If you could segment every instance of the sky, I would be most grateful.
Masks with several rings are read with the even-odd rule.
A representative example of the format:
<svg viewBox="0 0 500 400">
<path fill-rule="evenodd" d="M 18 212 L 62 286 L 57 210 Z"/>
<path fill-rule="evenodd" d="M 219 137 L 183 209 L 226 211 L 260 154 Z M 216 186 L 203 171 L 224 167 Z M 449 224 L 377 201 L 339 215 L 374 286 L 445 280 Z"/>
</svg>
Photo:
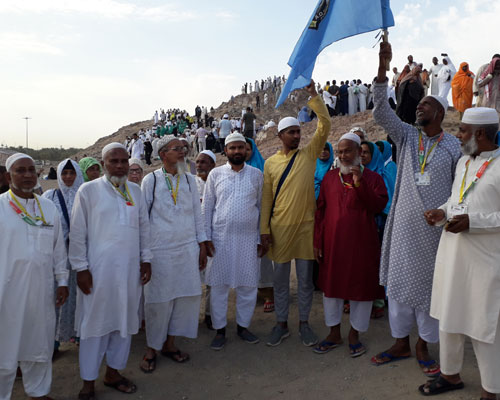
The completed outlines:
<svg viewBox="0 0 500 400">
<path fill-rule="evenodd" d="M 29 117 L 29 147 L 86 147 L 126 125 L 151 118 L 156 109 L 180 108 L 194 114 L 195 105 L 217 106 L 240 92 L 242 84 L 275 75 L 289 75 L 287 62 L 296 43 L 317 4 L 317 0 L 295 0 L 211 1 L 189 0 L 0 0 L 0 145 L 25 146 L 26 121 L 22 117 Z M 433 57 L 447 52 L 457 68 L 462 61 L 467 61 L 473 71 L 489 61 L 493 54 L 500 52 L 500 1 L 484 0 L 390 0 L 396 25 L 388 31 L 393 50 L 393 65 L 401 69 L 410 53 L 428 69 Z M 378 60 L 375 31 L 334 43 L 323 51 L 317 61 L 312 78 L 320 82 L 358 78 L 367 83 L 376 75 Z"/>
</svg>

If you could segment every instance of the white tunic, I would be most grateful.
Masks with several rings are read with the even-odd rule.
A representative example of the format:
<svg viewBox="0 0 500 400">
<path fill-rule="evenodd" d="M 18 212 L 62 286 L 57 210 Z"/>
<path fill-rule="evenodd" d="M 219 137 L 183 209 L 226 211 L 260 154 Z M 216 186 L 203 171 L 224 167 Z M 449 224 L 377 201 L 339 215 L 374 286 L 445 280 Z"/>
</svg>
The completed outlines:
<svg viewBox="0 0 500 400">
<path fill-rule="evenodd" d="M 212 240 L 215 248 L 215 254 L 212 264 L 208 267 L 206 281 L 209 286 L 228 285 L 232 288 L 242 286 L 257 287 L 260 276 L 260 259 L 257 255 L 257 246 L 260 242 L 259 222 L 263 180 L 263 175 L 260 170 L 246 164 L 241 171 L 237 172 L 233 170 L 228 162 L 226 165 L 212 169 L 208 177 L 202 206 L 208 238 Z"/>
<path fill-rule="evenodd" d="M 131 146 L 131 158 L 141 159 L 144 153 L 144 145 L 142 140 L 140 139 L 136 139 Z"/>
<path fill-rule="evenodd" d="M 75 321 L 75 328 L 81 339 L 103 336 L 114 331 L 119 331 L 121 337 L 137 333 L 139 325 L 138 313 L 141 294 L 140 271 L 140 262 L 151 262 L 152 255 L 149 249 L 150 231 L 147 210 L 143 200 L 139 186 L 131 182 L 127 184 L 135 205 L 129 207 L 104 175 L 100 178 L 82 185 L 77 193 L 72 211 L 69 254 L 69 259 L 73 270 L 80 271 L 87 269 L 92 273 L 93 285 L 90 295 L 86 295 L 78 288 Z"/>
<path fill-rule="evenodd" d="M 156 303 L 167 302 L 180 297 L 201 295 L 201 284 L 199 266 L 199 243 L 207 241 L 203 220 L 201 214 L 201 205 L 195 177 L 189 173 L 180 175 L 177 201 L 175 205 L 161 168 L 143 178 L 142 189 L 147 207 L 150 211 L 151 233 L 151 248 L 153 255 L 151 281 L 144 287 L 145 303 Z M 178 175 L 173 176 L 168 174 L 175 189 Z"/>
<path fill-rule="evenodd" d="M 437 254 L 433 285 L 431 307 L 431 316 L 440 320 L 440 330 L 449 333 L 461 333 L 483 342 L 494 343 L 500 314 L 500 159 L 496 158 L 488 167 L 485 173 L 466 197 L 464 201 L 467 205 L 470 224 L 470 231 L 453 234 L 443 230 Z M 457 204 L 466 160 L 471 159 L 466 178 L 465 187 L 467 188 L 478 170 L 493 152 L 484 152 L 476 157 L 464 156 L 458 161 L 451 197 L 441 208 L 446 212 L 449 220 L 452 205 Z"/>
<path fill-rule="evenodd" d="M 451 82 L 456 72 L 456 69 L 449 57 L 444 57 L 448 61 L 448 65 L 443 65 L 438 74 L 439 90 L 438 95 L 446 99 L 448 95 L 451 88 Z"/>
<path fill-rule="evenodd" d="M 439 64 L 433 65 L 429 68 L 429 74 L 431 77 L 431 95 L 438 95 L 439 93 L 439 87 L 438 76 L 439 72 L 443 66 L 443 64 Z"/>
<path fill-rule="evenodd" d="M 0 218 L 2 225 L 0 237 L 0 296 L 0 369 L 15 369 L 19 361 L 47 362 L 51 360 L 53 350 L 56 324 L 54 294 L 54 277 L 59 286 L 67 286 L 68 272 L 66 265 L 67 259 L 65 243 L 57 209 L 50 200 L 38 197 L 45 219 L 53 227 L 38 227 L 32 226 L 21 220 L 8 203 L 12 196 L 7 192 L 0 195 Z M 25 200 L 18 197 L 19 201 L 31 215 L 40 215 L 34 199 Z"/>
</svg>

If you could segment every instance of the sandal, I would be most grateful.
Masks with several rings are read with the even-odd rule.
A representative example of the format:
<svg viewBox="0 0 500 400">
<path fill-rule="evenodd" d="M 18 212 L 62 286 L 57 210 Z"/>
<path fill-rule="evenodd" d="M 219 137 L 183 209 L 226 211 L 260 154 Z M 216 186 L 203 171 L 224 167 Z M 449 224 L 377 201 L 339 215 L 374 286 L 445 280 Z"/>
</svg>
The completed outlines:
<svg viewBox="0 0 500 400">
<path fill-rule="evenodd" d="M 353 359 L 354 358 L 358 357 L 366 353 L 367 350 L 361 342 L 356 343 L 358 344 L 349 344 L 350 351 L 350 355 Z"/>
<path fill-rule="evenodd" d="M 189 360 L 190 358 L 189 354 L 185 353 L 181 353 L 181 351 L 179 350 L 171 352 L 162 350 L 161 353 L 164 356 L 171 359 L 176 362 L 181 363 L 183 363 Z"/>
<path fill-rule="evenodd" d="M 91 391 L 93 392 L 84 393 L 80 392 L 78 395 L 78 400 L 94 400 L 96 399 L 95 394 L 95 392 Z"/>
<path fill-rule="evenodd" d="M 143 361 L 145 361 L 147 364 L 147 368 L 144 368 L 143 365 L 140 365 L 140 369 L 145 373 L 152 373 L 156 368 L 156 353 L 153 358 L 149 358 L 149 360 L 144 354 Z"/>
<path fill-rule="evenodd" d="M 106 382 L 106 381 L 103 382 L 105 386 L 110 387 L 120 392 L 127 394 L 132 394 L 136 392 L 137 390 L 137 386 L 131 382 L 131 381 L 124 377 L 122 377 L 122 378 L 115 382 L 111 383 Z M 119 388 L 124 387 L 129 389 L 130 390 L 125 390 Z"/>
<path fill-rule="evenodd" d="M 425 396 L 429 396 L 444 393 L 449 391 L 463 389 L 464 385 L 462 382 L 455 384 L 449 382 L 441 376 L 440 376 L 435 379 L 427 382 L 427 383 L 419 387 L 419 391 Z M 428 389 L 428 391 L 425 390 Z"/>
<path fill-rule="evenodd" d="M 371 361 L 373 365 L 379 366 L 390 363 L 394 361 L 404 360 L 405 359 L 410 358 L 410 355 L 406 356 L 394 356 L 386 352 L 383 352 L 371 358 Z M 388 360 L 383 361 L 377 360 L 381 358 L 388 358 Z"/>
<path fill-rule="evenodd" d="M 427 377 L 434 378 L 438 377 L 440 374 L 440 367 L 436 360 L 432 360 L 426 361 L 422 360 L 418 360 L 419 365 L 422 370 L 422 371 Z M 432 366 L 435 365 L 435 367 L 431 369 L 428 368 Z M 427 368 L 427 371 L 424 370 L 424 368 Z"/>
<path fill-rule="evenodd" d="M 275 309 L 274 301 L 272 301 L 266 300 L 264 304 L 264 312 L 266 313 L 273 312 Z"/>
<path fill-rule="evenodd" d="M 342 344 L 340 343 L 332 342 L 325 340 L 323 340 L 317 347 L 313 348 L 313 351 L 318 354 L 324 354 L 335 348 L 340 346 Z"/>
</svg>

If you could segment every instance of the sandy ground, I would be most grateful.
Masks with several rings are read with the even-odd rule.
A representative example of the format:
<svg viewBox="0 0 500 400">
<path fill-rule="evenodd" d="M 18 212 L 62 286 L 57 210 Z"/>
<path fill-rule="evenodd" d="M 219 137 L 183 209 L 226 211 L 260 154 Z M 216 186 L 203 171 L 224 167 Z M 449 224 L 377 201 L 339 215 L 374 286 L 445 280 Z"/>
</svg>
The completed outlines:
<svg viewBox="0 0 500 400">
<path fill-rule="evenodd" d="M 242 342 L 236 335 L 236 326 L 234 314 L 234 293 L 231 294 L 227 334 L 228 341 L 223 351 L 215 352 L 208 347 L 215 333 L 200 322 L 199 337 L 195 340 L 178 338 L 176 343 L 182 350 L 190 353 L 191 358 L 186 364 L 178 364 L 159 355 L 156 372 L 148 375 L 141 372 L 138 367 L 144 353 L 145 333 L 141 332 L 133 337 L 132 348 L 127 368 L 121 373 L 135 382 L 139 390 L 133 395 L 121 394 L 102 385 L 103 367 L 96 385 L 96 394 L 99 400 L 136 399 L 202 400 L 229 399 L 253 400 L 352 399 L 423 399 L 416 388 L 427 380 L 420 370 L 414 357 L 380 367 L 370 365 L 370 356 L 391 346 L 392 342 L 387 317 L 372 321 L 368 332 L 361 336 L 362 341 L 368 349 L 368 353 L 356 359 L 349 358 L 347 343 L 323 355 L 318 355 L 300 342 L 297 330 L 296 282 L 294 278 L 291 292 L 290 323 L 291 336 L 279 346 L 272 348 L 265 345 L 265 339 L 275 323 L 275 314 L 262 312 L 262 302 L 258 303 L 250 329 L 261 338 L 261 342 L 253 345 Z M 62 346 L 62 355 L 53 363 L 53 381 L 51 395 L 56 399 L 76 399 L 81 385 L 78 366 L 78 348 L 70 343 Z M 480 388 L 477 364 L 469 341 L 466 345 L 465 366 L 462 376 L 467 386 L 464 390 L 439 396 L 442 400 L 457 399 L 478 399 Z M 315 292 L 310 324 L 321 339 L 328 333 L 323 320 L 322 296 L 320 292 Z M 26 399 L 20 379 L 16 381 L 12 400 Z M 342 330 L 345 338 L 349 328 L 348 315 L 344 315 Z M 438 346 L 433 344 L 430 348 L 433 355 L 438 356 Z M 416 339 L 415 331 L 412 335 L 412 344 Z"/>
</svg>

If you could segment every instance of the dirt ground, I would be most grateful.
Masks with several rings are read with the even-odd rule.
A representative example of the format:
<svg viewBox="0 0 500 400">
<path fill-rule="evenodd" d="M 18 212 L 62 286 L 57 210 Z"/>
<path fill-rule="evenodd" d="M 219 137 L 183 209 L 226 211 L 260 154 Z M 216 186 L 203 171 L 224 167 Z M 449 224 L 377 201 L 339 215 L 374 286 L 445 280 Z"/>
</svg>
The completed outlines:
<svg viewBox="0 0 500 400">
<path fill-rule="evenodd" d="M 102 382 L 104 367 L 96 384 L 96 395 L 99 400 L 137 399 L 158 400 L 162 399 L 176 400 L 261 400 L 358 399 L 362 400 L 423 399 L 416 388 L 428 379 L 420 372 L 415 357 L 379 367 L 370 364 L 371 356 L 390 347 L 392 343 L 387 316 L 372 321 L 368 332 L 360 336 L 368 350 L 367 354 L 353 360 L 349 355 L 347 344 L 322 355 L 314 354 L 311 348 L 303 346 L 298 337 L 298 320 L 295 277 L 293 278 L 289 321 L 291 336 L 280 345 L 272 348 L 265 345 L 265 339 L 275 323 L 275 313 L 264 313 L 261 300 L 257 305 L 250 330 L 261 338 L 261 342 L 253 345 L 241 341 L 236 335 L 236 326 L 234 312 L 234 292 L 230 298 L 227 333 L 228 342 L 223 350 L 216 352 L 208 347 L 215 333 L 207 329 L 200 316 L 199 338 L 195 340 L 179 338 L 175 341 L 179 347 L 190 354 L 191 358 L 187 363 L 178 364 L 159 355 L 156 370 L 153 374 L 144 374 L 138 367 L 144 352 L 146 341 L 144 331 L 134 336 L 127 368 L 121 372 L 138 386 L 138 391 L 131 395 L 122 394 L 104 386 Z M 56 400 L 76 399 L 81 386 L 78 364 L 78 348 L 72 344 L 64 344 L 62 348 L 62 355 L 53 363 L 53 381 L 51 394 Z M 443 400 L 466 400 L 479 398 L 480 384 L 477 364 L 473 354 L 471 343 L 467 341 L 464 368 L 462 376 L 466 386 L 464 390 L 439 396 Z M 322 294 L 316 291 L 309 324 L 322 339 L 327 333 L 323 318 Z M 26 399 L 21 381 L 16 379 L 12 400 Z M 349 327 L 348 315 L 344 315 L 342 332 L 346 338 Z M 432 355 L 438 356 L 438 345 L 430 346 Z M 414 345 L 417 336 L 414 331 L 411 338 Z"/>
</svg>

